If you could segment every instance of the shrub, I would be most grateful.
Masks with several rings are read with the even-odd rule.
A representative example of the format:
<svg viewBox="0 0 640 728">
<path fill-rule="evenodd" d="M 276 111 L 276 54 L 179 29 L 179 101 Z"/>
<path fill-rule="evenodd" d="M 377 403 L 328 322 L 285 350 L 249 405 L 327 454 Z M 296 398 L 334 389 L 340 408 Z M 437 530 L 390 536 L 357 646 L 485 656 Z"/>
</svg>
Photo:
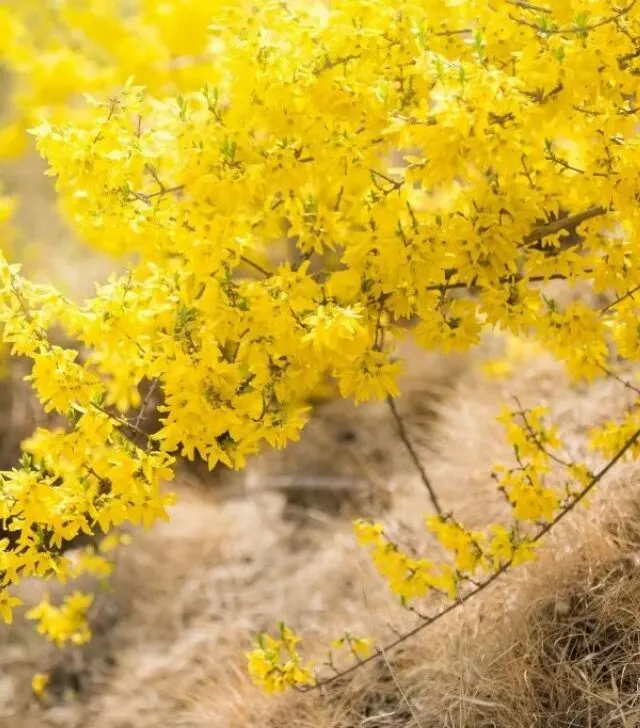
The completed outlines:
<svg viewBox="0 0 640 728">
<path fill-rule="evenodd" d="M 21 467 L 3 474 L 0 513 L 20 535 L 2 551 L 4 615 L 17 603 L 9 588 L 23 576 L 65 576 L 70 566 L 55 548 L 78 533 L 164 519 L 172 497 L 163 491 L 178 455 L 239 468 L 265 445 L 280 448 L 297 438 L 308 417 L 307 400 L 328 374 L 355 402 L 386 398 L 432 500 L 427 524 L 449 557 L 429 559 L 404 552 L 377 522 L 356 521 L 356 534 L 403 605 L 417 612 L 417 627 L 388 645 L 398 644 L 479 592 L 512 566 L 531 558 L 538 540 L 587 496 L 620 458 L 637 455 L 640 424 L 636 407 L 592 434 L 597 457 L 587 463 L 563 449 L 561 435 L 542 408 L 506 408 L 501 417 L 514 451 L 514 461 L 495 467 L 495 480 L 512 511 L 512 520 L 472 532 L 447 511 L 417 458 L 394 405 L 401 363 L 393 358 L 395 344 L 408 328 L 424 348 L 458 352 L 476 346 L 484 330 L 497 329 L 538 341 L 563 361 L 576 381 L 610 375 L 637 392 L 625 373 L 640 354 L 635 293 L 639 288 L 637 87 L 640 23 L 636 2 L 578 1 L 553 7 L 514 0 L 488 3 L 471 0 L 217 3 L 196 0 L 87 7 L 64 1 L 35 19 L 35 4 L 22 1 L 5 4 L 0 19 L 2 46 L 15 79 L 15 124 L 28 123 L 55 180 L 61 206 L 82 239 L 128 259 L 128 268 L 99 287 L 94 297 L 79 306 L 52 287 L 32 284 L 3 259 L 0 319 L 13 352 L 34 360 L 30 379 L 44 407 L 68 417 L 64 431 L 41 429 L 27 442 Z M 316 684 L 317 677 L 297 653 L 297 636 L 283 624 L 276 637 L 262 637 L 249 662 L 255 680 L 269 690 Z M 585 283 L 609 302 L 599 308 L 581 298 L 565 305 L 548 294 L 546 282 Z M 149 435 L 142 428 L 149 402 L 139 394 L 142 383 L 163 393 L 161 426 Z M 334 648 L 362 665 L 369 642 L 346 634 Z M 58 326 L 79 343 L 77 349 L 57 346 L 48 333 Z M 53 639 L 86 637 L 85 627 L 57 631 L 40 624 Z M 429 612 L 414 606 L 430 593 Z M 329 657 L 328 671 L 347 672 Z"/>
</svg>

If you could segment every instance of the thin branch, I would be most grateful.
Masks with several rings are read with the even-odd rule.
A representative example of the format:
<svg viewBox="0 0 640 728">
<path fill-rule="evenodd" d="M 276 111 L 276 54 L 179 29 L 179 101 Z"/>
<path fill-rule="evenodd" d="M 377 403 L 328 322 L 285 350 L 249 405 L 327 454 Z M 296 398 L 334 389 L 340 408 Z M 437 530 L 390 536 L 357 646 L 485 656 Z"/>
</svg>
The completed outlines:
<svg viewBox="0 0 640 728">
<path fill-rule="evenodd" d="M 552 153 L 546 158 L 550 161 L 554 163 L 559 165 L 563 169 L 568 170 L 580 174 L 585 174 L 585 170 L 579 168 L 572 165 L 564 159 L 560 157 L 553 153 Z"/>
<path fill-rule="evenodd" d="M 180 192 L 184 190 L 184 185 L 180 184 L 172 187 L 166 188 L 163 187 L 162 189 L 156 192 L 146 195 L 147 198 L 150 199 L 172 193 Z"/>
<path fill-rule="evenodd" d="M 370 172 L 372 177 L 373 182 L 377 189 L 380 189 L 384 194 L 388 194 L 394 191 L 401 189 L 404 183 L 404 180 L 399 181 L 392 178 L 387 175 L 372 168 L 370 168 Z M 379 182 L 376 182 L 376 177 L 380 178 L 393 186 L 389 189 L 385 189 Z"/>
<path fill-rule="evenodd" d="M 502 565 L 498 570 L 472 590 L 434 615 L 425 619 L 410 630 L 404 633 L 381 648 L 377 648 L 375 653 L 335 675 L 303 690 L 305 692 L 324 687 L 350 674 L 364 665 L 382 657 L 384 651 L 388 652 L 416 635 L 429 626 L 435 623 L 485 590 L 506 572 L 513 565 L 511 560 Z M 537 543 L 582 502 L 596 486 L 640 439 L 640 429 L 637 429 L 620 448 L 611 460 L 594 475 L 588 485 L 583 488 L 569 503 L 563 507 L 553 520 L 541 528 L 529 542 L 531 544 Z"/>
<path fill-rule="evenodd" d="M 184 191 L 184 185 L 177 185 L 169 188 L 162 187 L 159 191 L 151 193 L 143 193 L 132 190 L 128 190 L 128 194 L 131 196 L 129 202 L 136 200 L 143 202 L 151 207 L 153 198 L 163 197 L 169 194 Z"/>
<path fill-rule="evenodd" d="M 633 298 L 634 294 L 640 291 L 640 284 L 638 284 L 623 295 L 612 302 L 606 306 L 600 311 L 600 315 L 603 315 L 612 309 L 625 300 L 629 298 Z"/>
<path fill-rule="evenodd" d="M 330 70 L 340 65 L 344 65 L 346 67 L 347 63 L 353 60 L 357 60 L 361 58 L 361 54 L 350 54 L 345 56 L 338 58 L 333 61 L 327 60 L 325 64 L 315 72 L 317 76 L 318 75 L 328 70 Z"/>
<path fill-rule="evenodd" d="M 133 422 L 118 416 L 110 412 L 106 409 L 94 402 L 90 404 L 96 409 L 104 414 L 117 423 L 135 432 L 149 441 L 152 441 L 152 437 Z"/>
<path fill-rule="evenodd" d="M 530 542 L 536 543 L 540 540 L 579 504 L 608 473 L 640 439 L 640 429 L 637 429 L 621 447 L 612 459 L 595 474 L 589 484 L 563 508 L 553 520 L 542 528 Z"/>
<path fill-rule="evenodd" d="M 523 0 L 506 0 L 507 4 L 521 8 L 527 10 L 548 14 L 552 12 L 552 10 L 546 7 L 541 6 L 530 3 Z"/>
<path fill-rule="evenodd" d="M 632 0 L 629 4 L 622 8 L 613 15 L 601 19 L 601 20 L 582 26 L 575 25 L 570 27 L 552 29 L 541 26 L 533 22 L 529 21 L 509 15 L 509 18 L 518 24 L 527 26 L 546 36 L 555 35 L 581 33 L 587 33 L 598 28 L 615 22 L 629 14 L 638 1 Z"/>
<path fill-rule="evenodd" d="M 640 395 L 640 388 L 632 384 L 628 381 L 618 375 L 614 372 L 603 365 L 599 365 L 599 367 L 603 372 L 605 374 L 621 384 L 627 389 L 639 395 Z"/>
<path fill-rule="evenodd" d="M 535 189 L 535 185 L 532 177 L 531 172 L 528 168 L 526 162 L 526 155 L 522 153 L 521 160 L 521 164 L 523 168 L 526 177 L 529 183 L 529 186 L 533 189 Z"/>
<path fill-rule="evenodd" d="M 420 475 L 422 481 L 428 492 L 432 505 L 439 516 L 443 517 L 443 512 L 434 489 L 426 472 L 409 438 L 403 421 L 398 412 L 393 398 L 390 395 L 387 399 L 388 404 L 398 427 L 399 435 Z"/>
<path fill-rule="evenodd" d="M 524 237 L 523 242 L 528 243 L 536 242 L 541 238 L 549 236 L 568 228 L 576 227 L 586 221 L 593 218 L 605 215 L 608 211 L 604 207 L 598 206 L 593 206 L 581 212 L 570 215 L 566 217 L 555 220 L 545 225 L 534 229 Z"/>
<path fill-rule="evenodd" d="M 434 31 L 432 35 L 443 37 L 451 36 L 468 34 L 472 32 L 472 28 L 462 28 L 464 29 L 454 30 Z"/>
<path fill-rule="evenodd" d="M 512 274 L 498 278 L 497 284 L 514 283 L 525 281 L 529 283 L 540 283 L 555 280 L 567 280 L 567 276 L 563 274 L 553 274 L 545 276 L 541 275 L 528 277 L 524 275 L 518 275 Z M 422 290 L 431 291 L 445 292 L 449 290 L 478 288 L 482 290 L 483 286 L 478 283 L 475 277 L 471 282 L 460 282 L 428 285 Z M 586 273 L 592 272 L 590 271 L 583 271 Z"/>
<path fill-rule="evenodd" d="M 536 242 L 545 237 L 552 235 L 569 228 L 575 228 L 588 220 L 607 214 L 607 210 L 600 206 L 593 206 L 585 210 L 554 221 L 534 229 L 523 238 L 523 246 Z M 532 276 L 528 278 L 523 275 L 511 275 L 500 277 L 497 282 L 501 284 L 525 280 L 531 283 L 553 280 L 565 280 L 566 276 L 562 274 L 554 274 L 547 276 Z M 443 292 L 450 290 L 479 287 L 475 278 L 471 281 L 427 285 L 423 290 Z M 457 269 L 451 269 L 449 276 L 453 276 L 457 273 Z M 591 271 L 583 271 L 586 273 Z"/>
<path fill-rule="evenodd" d="M 251 267 L 252 267 L 263 275 L 268 278 L 272 276 L 273 274 L 255 262 L 243 255 L 241 255 L 240 260 Z"/>
<path fill-rule="evenodd" d="M 141 405 L 137 416 L 134 422 L 135 428 L 139 428 L 147 415 L 147 409 L 155 393 L 160 381 L 159 377 L 155 377 L 152 381 L 150 386 Z"/>
<path fill-rule="evenodd" d="M 538 449 L 555 462 L 565 467 L 569 468 L 574 464 L 564 460 L 548 450 L 538 436 L 527 418 L 526 411 L 523 407 L 518 397 L 514 397 L 517 406 L 525 426 L 527 432 Z"/>
</svg>

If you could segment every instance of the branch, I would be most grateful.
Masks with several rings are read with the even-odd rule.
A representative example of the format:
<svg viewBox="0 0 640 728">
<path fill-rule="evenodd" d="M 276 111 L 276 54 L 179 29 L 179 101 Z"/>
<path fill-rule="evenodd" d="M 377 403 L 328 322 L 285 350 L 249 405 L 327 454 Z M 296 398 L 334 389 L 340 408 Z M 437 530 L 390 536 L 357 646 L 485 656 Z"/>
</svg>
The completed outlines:
<svg viewBox="0 0 640 728">
<path fill-rule="evenodd" d="M 315 71 L 316 75 L 332 69 L 340 65 L 344 65 L 346 67 L 347 63 L 353 60 L 357 60 L 361 58 L 361 54 L 350 54 L 345 56 L 338 58 L 332 61 L 327 59 L 324 65 L 320 68 Z"/>
<path fill-rule="evenodd" d="M 532 283 L 540 283 L 555 280 L 567 280 L 567 275 L 557 273 L 545 276 L 529 276 L 513 274 L 501 277 L 497 280 L 497 284 L 514 283 L 525 281 Z M 477 283 L 477 279 L 475 277 L 472 281 L 440 284 L 433 284 L 425 287 L 423 290 L 445 292 L 449 290 L 460 289 L 483 288 L 483 286 Z M 585 270 L 584 273 L 590 273 L 592 270 Z"/>
<path fill-rule="evenodd" d="M 632 0 L 629 4 L 622 8 L 613 15 L 580 27 L 575 25 L 570 27 L 552 29 L 543 27 L 535 23 L 509 15 L 510 19 L 519 24 L 532 28 L 540 33 L 548 36 L 552 35 L 582 33 L 587 33 L 602 26 L 614 23 L 623 17 L 629 14 L 638 0 Z M 518 2 L 512 2 L 509 4 L 515 4 L 521 7 L 525 6 Z"/>
<path fill-rule="evenodd" d="M 140 406 L 139 411 L 134 422 L 134 427 L 141 430 L 141 425 L 147 417 L 147 409 L 152 400 L 160 381 L 159 377 L 155 377 L 152 381 L 143 401 Z"/>
<path fill-rule="evenodd" d="M 576 227 L 586 221 L 593 218 L 607 214 L 608 211 L 603 207 L 599 206 L 593 206 L 583 211 L 554 221 L 543 226 L 536 228 L 526 235 L 523 240 L 524 244 L 535 242 L 541 238 L 549 236 L 568 228 Z"/>
<path fill-rule="evenodd" d="M 534 443 L 539 450 L 556 463 L 569 469 L 574 463 L 563 460 L 548 450 L 538 436 L 527 418 L 526 411 L 523 407 L 518 397 L 514 397 L 519 413 L 522 418 L 526 430 Z"/>
<path fill-rule="evenodd" d="M 443 37 L 468 34 L 472 32 L 472 28 L 462 28 L 464 29 L 455 30 L 433 31 L 433 35 Z"/>
<path fill-rule="evenodd" d="M 600 315 L 603 315 L 612 309 L 625 300 L 629 298 L 633 298 L 634 294 L 640 290 L 640 284 L 638 284 L 623 295 L 619 297 L 612 302 L 606 306 L 600 311 Z"/>
<path fill-rule="evenodd" d="M 523 0 L 506 0 L 507 4 L 518 7 L 524 9 L 547 14 L 552 13 L 552 10 L 546 7 L 541 6 L 530 3 Z"/>
<path fill-rule="evenodd" d="M 149 442 L 153 441 L 152 437 L 138 426 L 135 422 L 130 421 L 111 412 L 95 402 L 91 402 L 91 405 L 96 409 L 120 425 L 129 429 L 143 437 Z"/>
<path fill-rule="evenodd" d="M 399 435 L 420 475 L 421 479 L 427 490 L 433 507 L 438 515 L 442 517 L 443 512 L 434 489 L 426 472 L 409 438 L 403 421 L 398 412 L 393 398 L 390 395 L 387 399 L 388 404 L 398 427 Z"/>
<path fill-rule="evenodd" d="M 184 185 L 177 185 L 169 188 L 162 186 L 160 190 L 152 193 L 143 193 L 132 190 L 128 190 L 128 194 L 131 195 L 129 202 L 136 200 L 143 202 L 151 207 L 153 198 L 163 197 L 169 194 L 184 191 Z"/>
<path fill-rule="evenodd" d="M 240 260 L 251 267 L 252 267 L 263 275 L 268 278 L 272 276 L 273 274 L 255 262 L 243 255 L 241 255 Z"/>
<path fill-rule="evenodd" d="M 625 379 L 603 365 L 598 365 L 605 375 L 610 377 L 621 384 L 627 389 L 633 392 L 640 396 L 640 388 L 635 386 Z"/>
<path fill-rule="evenodd" d="M 373 183 L 376 188 L 382 191 L 385 195 L 397 190 L 401 189 L 404 183 L 404 180 L 399 181 L 395 180 L 387 175 L 372 168 L 369 169 Z M 376 176 L 393 186 L 386 190 L 380 183 L 376 181 Z"/>
<path fill-rule="evenodd" d="M 523 248 L 529 244 L 566 229 L 575 228 L 587 220 L 606 215 L 608 211 L 602 206 L 592 206 L 585 210 L 551 222 L 542 226 L 535 228 L 523 238 Z M 523 275 L 510 274 L 497 279 L 499 284 L 526 280 L 531 283 L 553 280 L 564 280 L 568 277 L 563 274 L 554 274 L 547 276 L 532 276 L 528 278 Z M 479 287 L 474 277 L 473 281 L 436 284 L 427 285 L 423 290 L 443 292 L 456 289 L 467 289 Z M 450 269 L 449 277 L 456 275 L 458 269 Z M 583 271 L 586 273 L 591 271 Z"/>
<path fill-rule="evenodd" d="M 435 623 L 485 590 L 511 568 L 514 560 L 510 560 L 502 565 L 499 569 L 484 581 L 479 583 L 477 587 L 432 616 L 427 617 L 413 628 L 399 636 L 385 645 L 378 648 L 373 654 L 333 676 L 324 680 L 318 681 L 315 685 L 300 689 L 304 692 L 311 691 L 328 685 L 350 674 L 364 665 L 380 658 L 387 652 L 402 644 L 429 626 Z M 596 486 L 609 472 L 640 439 L 640 428 L 628 438 L 628 439 L 609 462 L 594 474 L 590 482 L 573 498 L 561 509 L 554 519 L 544 526 L 530 539 L 529 544 L 536 544 L 581 503 Z"/>
</svg>

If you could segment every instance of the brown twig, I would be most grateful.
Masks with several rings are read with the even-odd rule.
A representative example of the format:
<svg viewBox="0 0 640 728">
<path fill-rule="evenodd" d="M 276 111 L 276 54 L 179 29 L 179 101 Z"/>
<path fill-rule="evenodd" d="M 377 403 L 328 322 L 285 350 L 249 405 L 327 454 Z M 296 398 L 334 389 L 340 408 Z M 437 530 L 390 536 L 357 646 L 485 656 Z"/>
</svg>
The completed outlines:
<svg viewBox="0 0 640 728">
<path fill-rule="evenodd" d="M 525 426 L 525 428 L 531 439 L 539 450 L 556 463 L 565 467 L 569 468 L 574 464 L 571 462 L 565 461 L 548 450 L 540 439 L 531 425 L 527 417 L 526 411 L 522 405 L 518 397 L 514 397 L 514 399 L 518 408 L 518 413 L 521 417 Z"/>
<path fill-rule="evenodd" d="M 436 493 L 415 449 L 410 440 L 403 421 L 399 414 L 393 397 L 389 396 L 387 401 L 398 428 L 400 438 L 405 446 L 414 464 L 420 475 L 422 482 L 427 490 L 434 509 L 439 516 L 443 517 L 443 512 Z"/>
<path fill-rule="evenodd" d="M 509 15 L 509 18 L 518 24 L 527 26 L 545 35 L 555 35 L 581 33 L 587 33 L 598 28 L 617 21 L 628 14 L 636 4 L 637 0 L 632 0 L 629 4 L 622 8 L 613 15 L 583 26 L 582 27 L 575 25 L 570 27 L 560 28 L 546 28 L 536 23 Z"/>
<path fill-rule="evenodd" d="M 432 35 L 443 37 L 462 35 L 467 34 L 472 32 L 472 28 L 464 28 L 462 29 L 454 30 L 434 31 Z"/>
<path fill-rule="evenodd" d="M 313 686 L 302 689 L 305 692 L 325 687 L 334 682 L 347 676 L 364 665 L 382 657 L 384 652 L 388 652 L 412 638 L 426 628 L 441 620 L 447 615 L 485 590 L 512 567 L 513 559 L 502 565 L 498 570 L 472 590 L 434 615 L 426 618 L 410 630 L 402 634 L 382 647 L 377 648 L 374 654 L 354 664 L 332 677 L 319 681 Z M 571 499 L 549 523 L 542 527 L 528 542 L 533 545 L 537 543 L 578 506 L 610 471 L 640 439 L 640 429 L 637 429 L 627 440 L 605 466 L 595 473 L 589 483 L 575 496 Z"/>
<path fill-rule="evenodd" d="M 135 428 L 139 428 L 147 415 L 147 409 L 160 382 L 159 377 L 155 377 L 151 382 L 151 384 L 140 407 L 138 414 L 134 422 Z"/>
<path fill-rule="evenodd" d="M 263 275 L 268 278 L 272 276 L 273 274 L 264 268 L 262 266 L 243 255 L 241 255 L 240 260 L 251 267 L 252 267 Z"/>
<path fill-rule="evenodd" d="M 536 12 L 548 14 L 552 12 L 552 10 L 546 7 L 541 6 L 530 3 L 523 0 L 506 0 L 507 4 L 518 7 L 522 9 L 529 10 Z"/>
<path fill-rule="evenodd" d="M 534 229 L 523 238 L 523 247 L 566 229 L 574 228 L 591 219 L 607 214 L 607 210 L 600 206 L 593 206 L 582 211 L 559 219 Z M 528 277 L 521 274 L 516 275 L 512 274 L 499 278 L 497 282 L 501 284 L 515 282 L 526 281 L 530 283 L 544 282 L 552 280 L 564 280 L 568 277 L 563 274 L 552 274 L 548 276 L 534 276 Z M 479 288 L 478 282 L 474 279 L 467 282 L 458 282 L 427 285 L 423 290 L 445 292 L 449 290 Z M 456 275 L 458 269 L 450 269 L 449 277 Z"/>
<path fill-rule="evenodd" d="M 640 283 L 622 295 L 609 304 L 600 310 L 600 315 L 603 315 L 612 309 L 625 300 L 629 298 L 633 298 L 634 294 L 640 291 Z"/>
<path fill-rule="evenodd" d="M 523 238 L 524 244 L 535 242 L 541 238 L 549 236 L 568 228 L 573 228 L 578 226 L 587 220 L 607 214 L 608 211 L 603 206 L 592 206 L 583 211 L 553 221 L 545 225 L 534 229 Z"/>
<path fill-rule="evenodd" d="M 145 432 L 133 422 L 114 414 L 95 402 L 90 403 L 96 409 L 120 425 L 129 429 L 141 436 L 145 438 L 149 442 L 153 441 L 152 440 L 151 436 Z"/>
<path fill-rule="evenodd" d="M 621 384 L 627 389 L 639 395 L 640 395 L 640 388 L 632 384 L 628 381 L 618 375 L 614 372 L 603 365 L 599 365 L 599 367 L 603 372 L 606 376 L 610 377 Z"/>
</svg>

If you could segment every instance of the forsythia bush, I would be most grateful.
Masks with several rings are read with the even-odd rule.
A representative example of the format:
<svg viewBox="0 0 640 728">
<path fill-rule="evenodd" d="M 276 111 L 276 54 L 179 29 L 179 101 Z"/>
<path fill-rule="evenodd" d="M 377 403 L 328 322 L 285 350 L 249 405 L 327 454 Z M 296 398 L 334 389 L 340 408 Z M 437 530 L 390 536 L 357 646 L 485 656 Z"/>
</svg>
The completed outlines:
<svg viewBox="0 0 640 728">
<path fill-rule="evenodd" d="M 93 298 L 78 306 L 50 286 L 33 285 L 5 259 L 0 264 L 0 320 L 14 353 L 33 359 L 31 381 L 45 408 L 67 416 L 66 430 L 38 430 L 26 444 L 22 464 L 1 476 L 0 515 L 16 538 L 2 541 L 0 607 L 7 621 L 17 601 L 10 588 L 25 576 L 65 578 L 75 569 L 57 547 L 79 534 L 164 518 L 172 496 L 163 490 L 178 454 L 238 468 L 265 445 L 280 447 L 297 438 L 308 416 L 305 399 L 327 374 L 356 402 L 398 396 L 394 343 L 408 326 L 424 348 L 457 351 L 472 348 L 488 328 L 535 339 L 561 359 L 574 378 L 620 377 L 639 357 L 640 225 L 639 124 L 640 3 L 599 0 L 530 3 L 524 0 L 338 0 L 324 2 L 172 0 L 152 1 L 10 0 L 0 7 L 0 49 L 14 82 L 12 111 L 1 137 L 19 153 L 22 127 L 29 126 L 55 180 L 61 207 L 84 241 L 129 260 L 127 271 L 101 284 Z M 565 455 L 557 429 L 541 409 L 505 411 L 501 416 L 514 449 L 514 463 L 496 466 L 494 478 L 512 510 L 513 520 L 473 533 L 443 508 L 430 483 L 433 511 L 425 524 L 452 558 L 442 561 L 408 555 L 387 536 L 382 525 L 358 520 L 355 531 L 394 593 L 421 616 L 411 636 L 533 554 L 534 546 L 623 456 L 640 454 L 640 411 L 635 405 L 621 418 L 594 432 L 591 445 L 607 463 L 597 471 Z M 270 691 L 327 681 L 298 655 L 296 636 L 283 624 L 277 637 L 263 636 L 248 662 L 253 678 Z M 42 631 L 59 643 L 88 637 L 82 618 L 91 602 L 76 593 L 60 609 L 45 603 L 31 613 Z M 585 283 L 610 302 L 599 309 L 586 298 L 564 305 L 550 297 L 543 283 L 554 279 Z M 142 382 L 163 393 L 161 428 L 148 436 L 142 426 L 149 404 L 139 393 Z M 347 634 L 333 644 L 356 667 L 377 654 L 366 639 Z M 77 349 L 61 348 L 49 336 L 56 326 L 78 341 Z M 426 615 L 411 606 L 429 595 L 446 605 Z M 273 251 L 288 239 L 290 257 L 277 265 Z M 102 571 L 98 553 L 82 567 Z M 325 669 L 347 672 L 330 658 Z"/>
</svg>

